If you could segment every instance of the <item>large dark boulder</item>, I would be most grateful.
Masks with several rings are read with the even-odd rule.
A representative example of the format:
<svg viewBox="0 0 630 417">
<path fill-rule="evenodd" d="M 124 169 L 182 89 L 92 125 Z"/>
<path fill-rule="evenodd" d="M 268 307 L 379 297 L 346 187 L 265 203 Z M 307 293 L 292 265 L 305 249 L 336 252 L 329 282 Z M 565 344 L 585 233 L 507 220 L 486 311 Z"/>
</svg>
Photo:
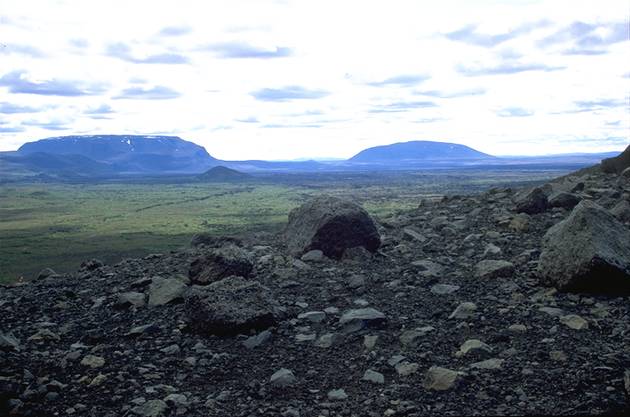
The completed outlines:
<svg viewBox="0 0 630 417">
<path fill-rule="evenodd" d="M 571 209 L 577 205 L 581 201 L 580 197 L 572 193 L 562 192 L 558 192 L 560 193 L 555 194 L 550 197 L 548 202 L 550 207 L 559 207 L 569 209 Z"/>
<path fill-rule="evenodd" d="M 621 154 L 615 157 L 602 160 L 601 164 L 601 168 L 603 172 L 610 173 L 619 173 L 623 172 L 626 168 L 630 167 L 630 144 Z"/>
<path fill-rule="evenodd" d="M 548 200 L 547 196 L 541 188 L 537 187 L 524 194 L 519 196 L 515 200 L 516 210 L 518 213 L 535 214 L 543 212 L 547 210 L 548 206 Z"/>
<path fill-rule="evenodd" d="M 538 268 L 538 272 L 542 282 L 564 291 L 618 294 L 630 294 L 630 231 L 610 213 L 598 205 L 585 199 L 578 204 L 567 218 L 549 229 L 543 239 L 543 245 Z"/>
<path fill-rule="evenodd" d="M 312 199 L 290 212 L 288 225 L 285 231 L 286 242 L 291 253 L 298 256 L 315 249 L 320 249 L 328 258 L 340 259 L 346 249 L 362 246 L 370 252 L 376 251 L 381 243 L 380 236 L 373 220 L 365 210 L 351 201 L 331 196 L 320 196 Z"/>
<path fill-rule="evenodd" d="M 276 325 L 282 315 L 280 307 L 267 288 L 255 281 L 247 280 L 241 277 L 229 277 L 204 287 L 196 287 L 188 293 L 185 302 L 186 319 L 190 329 L 195 333 L 223 336 L 246 334 L 253 330 L 260 331 Z"/>
<path fill-rule="evenodd" d="M 237 276 L 248 277 L 253 269 L 253 261 L 251 255 L 244 250 L 232 244 L 227 245 L 213 250 L 206 255 L 197 258 L 191 263 L 189 271 L 189 277 L 194 284 L 199 284 L 204 285 L 233 275 Z"/>
</svg>

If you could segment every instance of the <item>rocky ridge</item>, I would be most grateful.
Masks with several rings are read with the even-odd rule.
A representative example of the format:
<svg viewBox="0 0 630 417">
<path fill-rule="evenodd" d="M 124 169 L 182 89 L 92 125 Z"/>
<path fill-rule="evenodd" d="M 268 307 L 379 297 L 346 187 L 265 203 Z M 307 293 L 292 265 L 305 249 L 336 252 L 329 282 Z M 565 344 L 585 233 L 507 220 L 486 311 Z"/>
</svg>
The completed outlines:
<svg viewBox="0 0 630 417">
<path fill-rule="evenodd" d="M 578 414 L 625 413 L 630 409 L 630 300 L 625 293 L 562 292 L 543 279 L 546 233 L 568 218 L 584 201 L 612 214 L 603 222 L 627 233 L 629 226 L 630 176 L 593 169 L 558 179 L 535 190 L 494 189 L 482 194 L 421 201 L 416 209 L 376 221 L 381 246 L 347 248 L 339 260 L 330 259 L 316 248 L 294 258 L 281 235 L 227 240 L 198 236 L 189 250 L 125 260 L 115 265 L 87 261 L 76 274 L 59 275 L 47 269 L 32 283 L 0 289 L 0 415 L 135 416 L 369 416 Z M 623 279 L 625 266 L 622 253 L 609 258 Z"/>
</svg>

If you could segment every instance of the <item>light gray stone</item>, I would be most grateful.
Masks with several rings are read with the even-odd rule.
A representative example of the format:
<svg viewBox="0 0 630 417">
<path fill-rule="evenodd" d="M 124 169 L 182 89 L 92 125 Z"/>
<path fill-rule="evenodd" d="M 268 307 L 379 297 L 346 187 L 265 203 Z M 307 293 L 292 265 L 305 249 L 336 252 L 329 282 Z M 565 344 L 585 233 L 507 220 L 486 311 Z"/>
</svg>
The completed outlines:
<svg viewBox="0 0 630 417">
<path fill-rule="evenodd" d="M 445 368 L 436 366 L 432 366 L 426 373 L 423 383 L 424 388 L 439 391 L 444 391 L 452 388 L 457 382 L 461 375 L 459 372 Z"/>
<path fill-rule="evenodd" d="M 373 308 L 364 308 L 362 309 L 356 309 L 345 312 L 339 320 L 339 324 L 343 327 L 345 332 L 355 332 L 367 328 L 378 328 L 385 324 L 387 320 L 386 316 L 381 312 Z"/>
<path fill-rule="evenodd" d="M 154 277 L 148 291 L 149 300 L 148 303 L 149 306 L 161 306 L 182 298 L 187 287 L 185 283 L 178 279 L 172 278 L 167 279 L 159 277 Z"/>
<path fill-rule="evenodd" d="M 453 311 L 449 317 L 449 319 L 465 319 L 474 318 L 477 307 L 474 303 L 470 302 L 463 302 L 457 306 L 457 308 Z"/>
<path fill-rule="evenodd" d="M 328 392 L 327 395 L 328 399 L 332 401 L 343 401 L 347 399 L 348 399 L 348 395 L 346 393 L 344 389 L 340 388 L 341 389 L 335 389 Z"/>
<path fill-rule="evenodd" d="M 384 375 L 378 372 L 377 372 L 370 369 L 366 370 L 362 378 L 362 380 L 370 382 L 377 384 L 384 384 L 385 380 Z"/>
<path fill-rule="evenodd" d="M 292 386 L 297 382 L 296 378 L 291 370 L 285 368 L 281 368 L 273 374 L 270 378 L 270 382 L 273 386 L 282 388 Z"/>
<path fill-rule="evenodd" d="M 503 277 L 509 277 L 513 274 L 515 269 L 514 265 L 510 262 L 502 260 L 483 260 L 476 264 L 475 269 L 475 277 L 485 279 L 489 279 Z"/>
</svg>

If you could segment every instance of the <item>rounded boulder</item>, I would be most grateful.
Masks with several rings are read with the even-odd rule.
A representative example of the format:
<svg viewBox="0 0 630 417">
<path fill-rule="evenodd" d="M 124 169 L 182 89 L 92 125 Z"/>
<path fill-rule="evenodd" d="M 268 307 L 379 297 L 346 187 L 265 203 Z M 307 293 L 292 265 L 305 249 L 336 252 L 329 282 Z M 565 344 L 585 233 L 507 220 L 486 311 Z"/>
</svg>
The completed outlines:
<svg viewBox="0 0 630 417">
<path fill-rule="evenodd" d="M 325 256 L 334 259 L 340 259 L 347 248 L 363 247 L 372 253 L 379 248 L 381 240 L 374 221 L 365 210 L 358 205 L 348 200 L 330 196 L 319 196 L 308 201 L 290 212 L 288 224 L 285 231 L 285 238 L 289 250 L 294 256 L 299 256 L 312 250 L 321 250 Z"/>
</svg>

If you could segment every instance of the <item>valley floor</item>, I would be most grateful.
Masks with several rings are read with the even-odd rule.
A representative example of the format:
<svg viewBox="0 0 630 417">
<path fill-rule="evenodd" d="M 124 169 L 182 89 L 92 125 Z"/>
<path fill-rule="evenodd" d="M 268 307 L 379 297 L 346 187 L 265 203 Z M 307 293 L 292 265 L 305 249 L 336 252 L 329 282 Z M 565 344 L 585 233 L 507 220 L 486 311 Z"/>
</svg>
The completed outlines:
<svg viewBox="0 0 630 417">
<path fill-rule="evenodd" d="M 185 247 L 194 233 L 209 232 L 216 235 L 261 232 L 277 232 L 286 223 L 287 213 L 310 196 L 322 193 L 347 196 L 362 204 L 376 217 L 386 217 L 400 210 L 415 207 L 421 198 L 433 195 L 468 194 L 496 186 L 515 186 L 542 181 L 567 173 L 559 169 L 511 170 L 476 170 L 472 169 L 373 173 L 267 174 L 258 176 L 254 181 L 241 183 L 201 183 L 179 178 L 161 178 L 124 183 L 42 184 L 0 184 L 0 283 L 14 282 L 20 279 L 32 280 L 42 268 L 51 267 L 58 272 L 75 271 L 83 260 L 96 257 L 107 263 L 115 263 L 125 258 L 142 256 L 155 252 L 167 252 Z"/>
</svg>

